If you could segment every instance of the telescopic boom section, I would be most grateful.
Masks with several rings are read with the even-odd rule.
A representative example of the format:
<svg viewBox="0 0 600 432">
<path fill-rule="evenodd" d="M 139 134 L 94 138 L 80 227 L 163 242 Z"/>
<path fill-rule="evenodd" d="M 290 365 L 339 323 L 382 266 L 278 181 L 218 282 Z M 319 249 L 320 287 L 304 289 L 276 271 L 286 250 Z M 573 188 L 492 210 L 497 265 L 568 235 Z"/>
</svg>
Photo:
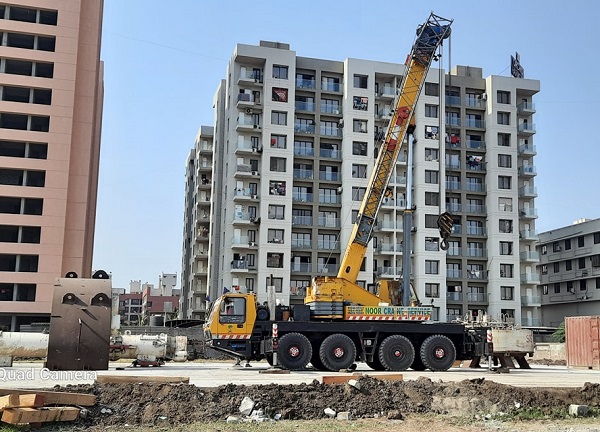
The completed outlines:
<svg viewBox="0 0 600 432">
<path fill-rule="evenodd" d="M 432 13 L 426 22 L 417 29 L 417 37 L 406 63 L 407 67 L 406 74 L 401 84 L 393 113 L 384 142 L 381 147 L 360 208 L 359 214 L 337 276 L 355 284 L 369 242 L 372 238 L 377 215 L 386 192 L 390 177 L 410 126 L 415 108 L 428 71 L 439 47 L 444 39 L 450 35 L 450 26 L 452 21 L 437 16 Z"/>
</svg>

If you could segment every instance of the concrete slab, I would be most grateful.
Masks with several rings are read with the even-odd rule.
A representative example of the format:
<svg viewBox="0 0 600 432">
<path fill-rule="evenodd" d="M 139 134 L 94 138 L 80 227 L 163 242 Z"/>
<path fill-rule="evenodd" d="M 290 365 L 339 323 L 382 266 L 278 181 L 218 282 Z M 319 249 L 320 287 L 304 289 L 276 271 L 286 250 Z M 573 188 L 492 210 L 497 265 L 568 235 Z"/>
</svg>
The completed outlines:
<svg viewBox="0 0 600 432">
<path fill-rule="evenodd" d="M 154 376 L 190 377 L 190 384 L 202 387 L 215 387 L 231 383 L 245 385 L 278 383 L 283 384 L 292 384 L 309 383 L 315 380 L 321 381 L 323 376 L 338 376 L 348 377 L 349 373 L 339 373 L 327 371 L 294 371 L 288 374 L 278 375 L 258 373 L 271 367 L 265 362 L 253 363 L 251 368 L 241 368 L 233 367 L 233 363 L 221 362 L 204 362 L 168 363 L 159 368 L 138 368 L 126 367 L 122 370 L 116 370 L 117 366 L 123 369 L 124 363 L 110 363 L 108 371 L 64 371 L 56 372 L 43 369 L 42 363 L 14 362 L 12 367 L 0 368 L 0 387 L 5 388 L 40 389 L 50 388 L 55 385 L 80 384 L 93 384 L 97 376 L 108 375 L 137 376 L 143 375 Z M 410 370 L 402 372 L 405 381 L 425 376 L 435 381 L 461 381 L 467 379 L 484 378 L 491 381 L 522 387 L 581 387 L 587 382 L 600 382 L 600 371 L 594 370 L 570 369 L 563 366 L 553 366 L 533 365 L 531 369 L 512 369 L 509 374 L 496 374 L 485 369 L 453 368 L 445 372 L 418 372 Z M 366 364 L 358 363 L 356 373 L 376 374 Z"/>
</svg>

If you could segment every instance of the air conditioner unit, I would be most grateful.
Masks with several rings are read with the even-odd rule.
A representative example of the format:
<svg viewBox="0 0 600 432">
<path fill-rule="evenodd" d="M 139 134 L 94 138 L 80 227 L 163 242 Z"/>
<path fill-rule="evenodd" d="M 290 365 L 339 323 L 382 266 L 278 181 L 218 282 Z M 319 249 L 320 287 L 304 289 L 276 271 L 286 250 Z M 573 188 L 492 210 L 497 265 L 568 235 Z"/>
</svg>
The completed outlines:
<svg viewBox="0 0 600 432">
<path fill-rule="evenodd" d="M 255 194 L 253 194 L 252 197 L 252 199 L 256 199 L 259 197 Z"/>
<path fill-rule="evenodd" d="M 337 193 L 342 193 L 343 189 L 343 187 L 341 186 L 337 188 Z"/>
<path fill-rule="evenodd" d="M 250 222 L 255 222 L 256 220 L 256 218 L 254 217 L 250 217 Z"/>
<path fill-rule="evenodd" d="M 253 127 L 255 129 L 259 129 L 260 127 L 260 125 L 256 124 L 254 124 Z"/>
<path fill-rule="evenodd" d="M 487 99 L 487 93 L 483 92 L 485 93 L 483 93 L 479 96 L 481 100 L 486 101 Z"/>
<path fill-rule="evenodd" d="M 259 173 L 256 171 L 252 171 L 251 173 L 252 175 L 256 175 Z"/>
<path fill-rule="evenodd" d="M 256 242 L 249 242 L 249 246 L 254 247 L 252 246 L 256 246 Z"/>
<path fill-rule="evenodd" d="M 339 128 L 343 128 L 344 126 L 344 120 L 342 119 L 341 118 L 338 122 L 338 126 Z"/>
<path fill-rule="evenodd" d="M 253 109 L 251 108 L 246 108 L 245 111 L 246 114 L 251 114 L 253 113 Z"/>
</svg>

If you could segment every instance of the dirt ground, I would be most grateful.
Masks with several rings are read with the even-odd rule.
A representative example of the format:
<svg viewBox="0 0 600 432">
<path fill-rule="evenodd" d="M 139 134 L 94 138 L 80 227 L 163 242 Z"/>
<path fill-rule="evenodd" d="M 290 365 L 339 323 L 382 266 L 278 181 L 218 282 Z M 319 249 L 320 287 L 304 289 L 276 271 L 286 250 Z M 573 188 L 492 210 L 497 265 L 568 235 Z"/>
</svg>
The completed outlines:
<svg viewBox="0 0 600 432">
<path fill-rule="evenodd" d="M 360 390 L 347 384 L 329 385 L 314 381 L 310 384 L 292 385 L 264 385 L 242 386 L 231 384 L 215 388 L 202 388 L 191 385 L 151 384 L 103 384 L 55 387 L 54 390 L 90 393 L 97 395 L 97 403 L 76 425 L 87 428 L 119 429 L 125 426 L 170 427 L 210 421 L 224 421 L 229 416 L 240 416 L 239 407 L 244 397 L 250 397 L 255 403 L 254 410 L 261 410 L 271 418 L 278 415 L 284 420 L 305 420 L 316 421 L 326 419 L 325 408 L 330 408 L 337 412 L 348 411 L 353 422 L 372 422 L 366 430 L 377 430 L 381 421 L 386 430 L 412 430 L 402 427 L 423 417 L 432 416 L 434 420 L 424 420 L 428 426 L 436 419 L 446 419 L 445 431 L 481 430 L 483 423 L 497 430 L 564 430 L 545 427 L 538 429 L 501 429 L 520 419 L 556 421 L 567 418 L 568 404 L 589 404 L 592 415 L 584 429 L 563 429 L 600 431 L 600 427 L 593 428 L 600 403 L 600 383 L 587 383 L 581 388 L 526 388 L 503 385 L 482 378 L 451 383 L 433 382 L 426 377 L 411 381 L 382 381 L 364 375 L 358 380 Z M 226 429 L 221 426 L 220 430 L 247 430 L 243 429 Z M 449 429 L 453 424 L 459 429 Z M 399 429 L 393 429 L 394 421 Z"/>
</svg>

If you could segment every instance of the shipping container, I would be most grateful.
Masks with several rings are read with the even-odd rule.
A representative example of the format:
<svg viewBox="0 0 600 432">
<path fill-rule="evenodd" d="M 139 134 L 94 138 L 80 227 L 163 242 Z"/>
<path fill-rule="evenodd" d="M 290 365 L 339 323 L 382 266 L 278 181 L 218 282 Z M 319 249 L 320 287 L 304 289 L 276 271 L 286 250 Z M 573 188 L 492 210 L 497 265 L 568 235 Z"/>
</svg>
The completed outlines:
<svg viewBox="0 0 600 432">
<path fill-rule="evenodd" d="M 565 317 L 565 341 L 567 366 L 572 367 L 577 367 L 600 370 L 600 316 L 580 316 L 576 317 Z"/>
</svg>

